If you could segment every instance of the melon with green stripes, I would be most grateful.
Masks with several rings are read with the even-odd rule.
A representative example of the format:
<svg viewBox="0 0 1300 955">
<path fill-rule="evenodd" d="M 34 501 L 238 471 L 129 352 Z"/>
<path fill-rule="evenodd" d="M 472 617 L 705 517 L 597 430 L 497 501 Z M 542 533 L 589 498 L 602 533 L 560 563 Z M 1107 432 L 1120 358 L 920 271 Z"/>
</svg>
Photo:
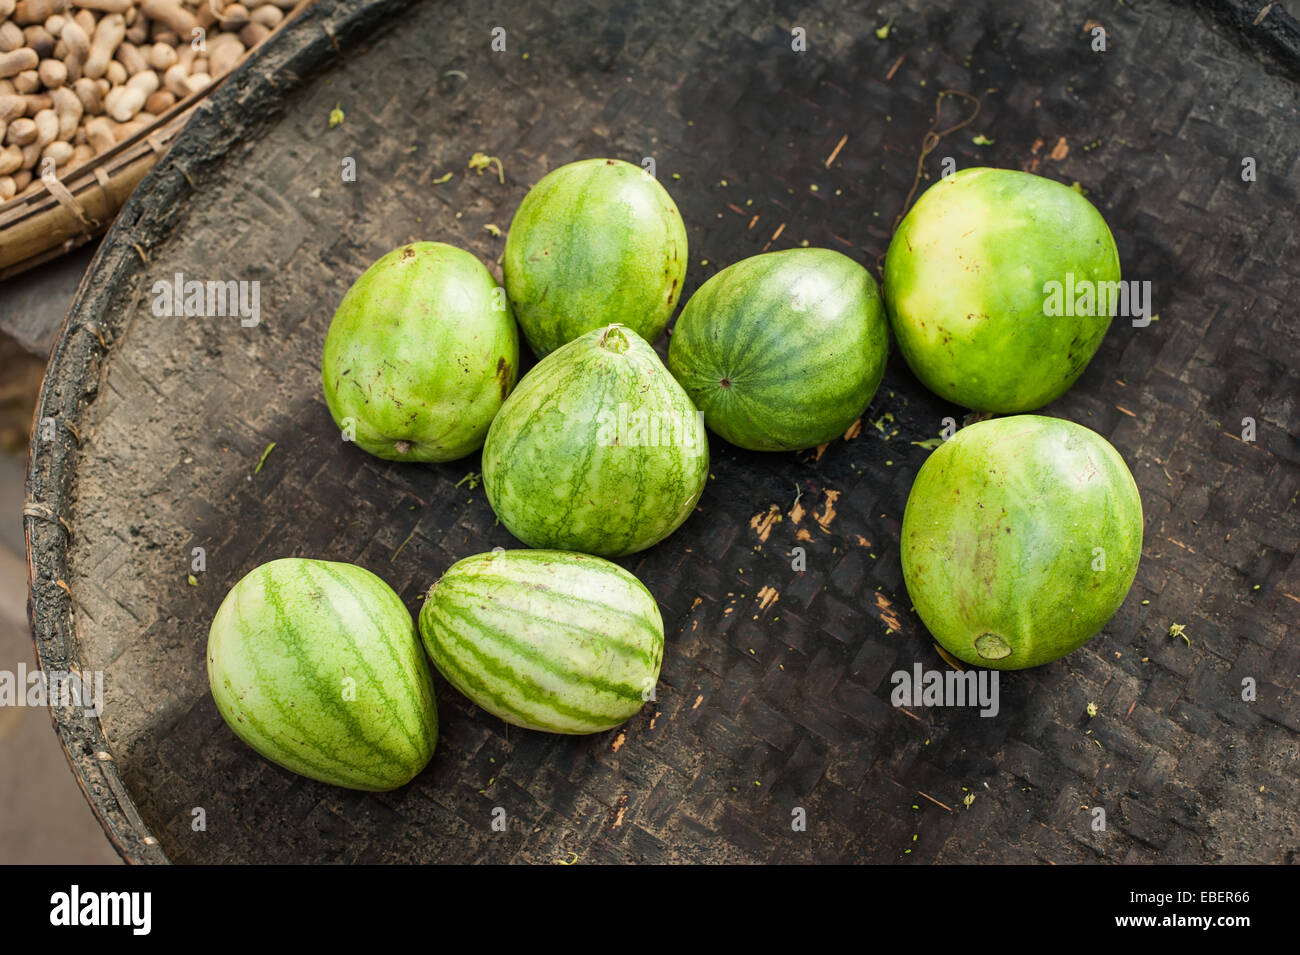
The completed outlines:
<svg viewBox="0 0 1300 955">
<path fill-rule="evenodd" d="M 668 367 L 704 415 L 706 426 L 733 444 L 755 451 L 790 451 L 815 447 L 842 435 L 867 408 L 884 374 L 890 333 L 875 280 L 862 265 L 837 251 L 819 248 L 798 248 L 753 256 L 729 266 L 707 280 L 690 299 L 676 323 L 670 343 Z"/>
<path fill-rule="evenodd" d="M 543 550 L 499 550 L 466 558 L 453 565 L 429 591 L 419 616 L 420 633 L 432 661 L 447 680 L 479 706 L 507 722 L 525 728 L 563 734 L 590 734 L 614 728 L 634 716 L 654 694 L 663 655 L 664 627 L 654 598 L 635 576 L 609 561 L 585 554 Z"/>
<path fill-rule="evenodd" d="M 598 158 L 569 163 L 548 173 L 530 189 L 512 219 L 502 261 L 505 288 L 525 339 L 539 358 L 589 331 L 613 323 L 626 324 L 651 343 L 662 333 L 679 300 L 687 263 L 687 235 L 677 206 L 662 185 L 643 168 L 619 160 Z"/>
<path fill-rule="evenodd" d="M 212 623 L 206 652 L 211 691 L 217 708 L 236 735 L 264 757 L 300 775 L 350 789 L 384 792 L 405 785 L 429 763 L 437 743 L 438 727 L 432 679 L 410 612 L 385 581 L 353 564 L 290 557 L 263 564 L 246 575 L 227 593 Z"/>
<path fill-rule="evenodd" d="M 708 439 L 701 416 L 689 397 L 660 361 L 654 350 L 630 329 L 617 325 L 591 332 L 548 355 L 527 374 L 492 423 L 483 449 L 482 470 L 487 499 L 505 527 L 528 546 L 618 557 L 646 549 L 669 535 L 691 515 L 708 479 Z"/>
</svg>

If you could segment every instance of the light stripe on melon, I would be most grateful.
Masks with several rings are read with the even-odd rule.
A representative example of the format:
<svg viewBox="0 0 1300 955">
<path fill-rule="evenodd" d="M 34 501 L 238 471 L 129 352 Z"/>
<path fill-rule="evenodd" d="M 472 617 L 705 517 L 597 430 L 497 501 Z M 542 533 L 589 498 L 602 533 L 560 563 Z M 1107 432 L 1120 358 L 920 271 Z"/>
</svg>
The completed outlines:
<svg viewBox="0 0 1300 955">
<path fill-rule="evenodd" d="M 611 562 L 584 554 L 538 550 L 517 550 L 476 555 L 456 563 L 430 590 L 420 614 L 420 632 L 432 661 L 449 682 L 480 706 L 507 722 L 533 729 L 570 734 L 599 732 L 619 725 L 640 710 L 658 678 L 663 652 L 663 625 L 654 599 L 635 577 Z"/>
<path fill-rule="evenodd" d="M 222 602 L 210 629 L 207 658 L 210 686 L 219 711 L 237 735 L 261 755 L 297 773 L 332 784 L 363 790 L 388 790 L 405 784 L 429 762 L 437 740 L 437 721 L 431 678 L 409 613 L 399 597 L 382 580 L 362 568 L 347 564 L 292 558 L 265 563 L 241 579 Z"/>
</svg>

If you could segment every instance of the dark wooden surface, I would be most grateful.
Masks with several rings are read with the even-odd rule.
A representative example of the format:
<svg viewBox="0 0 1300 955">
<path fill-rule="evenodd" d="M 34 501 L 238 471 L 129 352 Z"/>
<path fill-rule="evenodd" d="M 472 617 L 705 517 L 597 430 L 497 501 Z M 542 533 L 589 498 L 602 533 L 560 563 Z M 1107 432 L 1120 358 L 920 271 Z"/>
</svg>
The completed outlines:
<svg viewBox="0 0 1300 955">
<path fill-rule="evenodd" d="M 492 2 L 423 3 L 363 48 L 349 7 L 324 3 L 276 47 L 217 96 L 133 200 L 101 251 L 55 351 L 41 411 L 61 421 L 55 441 L 35 444 L 30 479 L 34 627 L 41 660 L 107 671 L 103 723 L 55 714 L 75 768 L 122 851 L 142 861 L 426 861 L 1295 862 L 1300 854 L 1300 693 L 1297 393 L 1297 90 L 1288 66 L 1211 19 L 1165 3 L 1060 2 L 905 3 L 857 13 L 832 3 L 563 5 L 526 13 Z M 977 95 L 979 119 L 940 143 L 925 165 L 928 183 L 943 160 L 1027 169 L 1084 187 L 1115 230 L 1126 277 L 1153 282 L 1159 320 L 1142 329 L 1117 320 L 1084 378 L 1048 411 L 1106 434 L 1129 462 L 1143 495 L 1147 536 L 1135 590 L 1103 634 L 1061 663 L 1002 677 L 1000 714 L 890 706 L 891 672 L 944 666 L 909 606 L 898 562 L 897 533 L 909 485 L 944 417 L 962 415 L 919 386 L 896 354 L 860 429 L 816 455 L 749 455 L 713 439 L 713 475 L 697 513 L 665 543 L 625 562 L 659 599 L 669 635 L 658 701 L 620 730 L 580 739 L 508 730 L 437 680 L 443 735 L 431 767 L 409 787 L 385 796 L 350 793 L 300 779 L 257 758 L 224 727 L 206 690 L 205 629 L 227 588 L 258 562 L 293 554 L 359 562 L 391 582 L 410 605 L 456 559 L 512 540 L 466 477 L 479 459 L 426 469 L 383 463 L 339 441 L 319 393 L 318 355 L 329 318 L 347 286 L 373 258 L 411 238 L 450 240 L 495 263 L 513 210 L 532 182 L 557 165 L 586 156 L 653 157 L 690 230 L 688 293 L 724 265 L 767 248 L 827 245 L 875 266 L 914 178 L 918 150 L 945 87 Z M 235 318 L 155 318 L 152 282 L 174 275 L 262 282 L 262 325 L 249 330 Z M 465 170 L 477 150 L 503 159 L 507 182 Z M 301 85 L 292 77 L 331 57 L 330 33 L 345 52 L 334 69 Z M 197 588 L 186 584 L 191 547 L 208 553 Z M 1089 49 L 1088 19 L 1108 29 L 1109 52 Z M 489 51 L 492 27 L 507 28 L 507 53 Z M 339 182 L 342 157 L 357 159 L 357 182 Z M 806 28 L 808 52 L 791 52 L 790 29 Z M 1258 441 L 1240 440 L 1243 417 L 1257 420 Z M 1257 160 L 1258 182 L 1240 180 L 1245 156 Z M 1258 682 L 1257 702 L 1240 700 L 1243 677 Z M 806 549 L 806 571 L 791 569 L 792 548 Z M 1106 809 L 1107 829 L 1094 832 L 1092 807 Z M 336 103 L 346 122 L 325 128 Z M 943 125 L 964 114 L 950 101 Z"/>
</svg>

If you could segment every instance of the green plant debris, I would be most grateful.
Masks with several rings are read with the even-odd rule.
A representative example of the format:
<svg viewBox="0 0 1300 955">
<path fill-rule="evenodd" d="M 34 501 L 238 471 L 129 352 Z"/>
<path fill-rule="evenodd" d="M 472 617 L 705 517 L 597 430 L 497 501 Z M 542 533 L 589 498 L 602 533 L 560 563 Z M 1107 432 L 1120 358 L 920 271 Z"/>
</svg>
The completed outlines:
<svg viewBox="0 0 1300 955">
<path fill-rule="evenodd" d="M 493 223 L 486 223 L 482 228 L 494 237 L 500 237 L 502 234 L 500 227 Z"/>
<path fill-rule="evenodd" d="M 1167 630 L 1169 636 L 1183 639 L 1186 644 L 1190 647 L 1190 640 L 1185 633 L 1185 625 L 1176 623 L 1172 623 Z"/>
<path fill-rule="evenodd" d="M 436 178 L 432 181 L 433 185 L 441 185 L 451 180 L 454 176 L 454 172 L 446 172 L 443 176 Z"/>
<path fill-rule="evenodd" d="M 877 39 L 884 40 L 888 38 L 894 21 L 892 17 L 886 24 L 878 28 L 874 31 Z"/>
<path fill-rule="evenodd" d="M 934 450 L 943 444 L 943 438 L 933 438 L 920 441 L 914 441 L 909 444 L 921 447 L 925 449 Z"/>
<path fill-rule="evenodd" d="M 976 798 L 976 794 L 970 791 L 962 800 L 965 807 L 968 808 L 972 805 Z"/>
<path fill-rule="evenodd" d="M 461 480 L 456 483 L 455 487 L 459 488 L 464 485 L 468 485 L 471 490 L 477 488 L 481 482 L 482 478 L 481 472 L 468 472 Z"/>
<path fill-rule="evenodd" d="M 187 577 L 187 583 L 192 587 L 198 587 L 198 580 L 195 575 L 191 573 Z"/>
<path fill-rule="evenodd" d="M 873 425 L 881 434 L 885 434 L 885 424 L 892 424 L 895 419 L 893 414 L 889 412 L 885 412 L 882 416 L 874 421 Z"/>
<path fill-rule="evenodd" d="M 500 183 L 504 185 L 504 173 L 502 164 L 499 158 L 495 157 L 489 156 L 481 152 L 475 152 L 469 161 L 468 168 L 475 170 L 480 176 L 485 169 L 488 169 L 495 163 Z"/>
<path fill-rule="evenodd" d="M 1089 702 L 1086 707 L 1086 711 L 1089 718 L 1092 718 L 1096 716 L 1099 710 L 1095 702 Z"/>
<path fill-rule="evenodd" d="M 415 536 L 415 531 L 414 529 L 398 547 L 390 559 L 390 563 L 394 563 L 401 552 L 407 544 Z"/>
<path fill-rule="evenodd" d="M 1086 191 L 1080 182 L 1076 181 L 1071 184 L 1070 188 L 1072 189 L 1081 195 L 1086 195 Z"/>
<path fill-rule="evenodd" d="M 575 864 L 579 861 L 579 857 L 577 853 L 571 851 L 569 854 L 571 858 L 557 860 L 557 864 L 569 866 Z"/>
<path fill-rule="evenodd" d="M 255 469 L 254 474 L 258 474 L 263 468 L 271 452 L 276 448 L 277 444 L 276 442 L 271 442 L 266 448 L 262 454 Z"/>
<path fill-rule="evenodd" d="M 972 140 L 973 144 L 980 146 L 988 146 L 994 144 L 995 140 L 992 138 L 988 137 L 981 133 L 976 135 Z"/>
<path fill-rule="evenodd" d="M 345 119 L 345 114 L 338 103 L 329 113 L 328 126 L 332 129 L 342 124 Z"/>
</svg>

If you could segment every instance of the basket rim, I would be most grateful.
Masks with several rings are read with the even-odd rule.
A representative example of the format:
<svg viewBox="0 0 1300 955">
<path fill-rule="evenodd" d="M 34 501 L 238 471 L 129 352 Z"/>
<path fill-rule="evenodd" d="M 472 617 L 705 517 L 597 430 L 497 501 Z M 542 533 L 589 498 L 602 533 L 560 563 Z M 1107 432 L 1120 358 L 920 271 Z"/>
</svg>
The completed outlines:
<svg viewBox="0 0 1300 955">
<path fill-rule="evenodd" d="M 43 672 L 80 672 L 80 645 L 73 598 L 66 582 L 68 545 L 72 532 L 61 514 L 72 502 L 80 441 L 77 431 L 93 398 L 116 330 L 111 310 L 126 276 L 152 248 L 171 237 L 186 197 L 219 165 L 230 148 L 248 140 L 279 108 L 286 94 L 301 88 L 321 71 L 387 28 L 413 0 L 318 0 L 255 49 L 243 68 L 229 74 L 219 89 L 195 107 L 195 115 L 121 209 L 83 277 L 51 351 L 35 411 L 27 464 L 24 522 L 28 576 L 28 616 L 38 664 Z M 98 714 L 81 706 L 56 707 L 48 700 L 51 721 L 77 782 L 115 850 L 127 863 L 165 864 L 171 861 L 137 809 L 119 771 Z M 40 441 L 40 423 L 48 419 L 63 423 L 52 441 Z"/>
</svg>

